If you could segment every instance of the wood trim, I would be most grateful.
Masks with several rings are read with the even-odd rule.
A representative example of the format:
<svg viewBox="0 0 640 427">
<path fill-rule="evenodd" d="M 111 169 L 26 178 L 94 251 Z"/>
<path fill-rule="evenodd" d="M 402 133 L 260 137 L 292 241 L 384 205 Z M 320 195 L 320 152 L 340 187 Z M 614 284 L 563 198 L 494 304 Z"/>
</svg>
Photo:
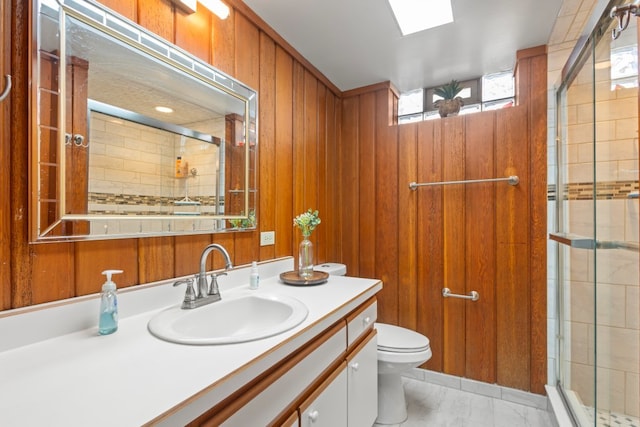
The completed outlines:
<svg viewBox="0 0 640 427">
<path fill-rule="evenodd" d="M 343 318 L 341 320 L 329 328 L 313 341 L 294 353 L 287 359 L 281 362 L 235 392 L 190 423 L 189 426 L 216 426 L 221 424 L 267 388 L 292 368 L 316 350 L 346 326 Z M 314 389 L 315 381 L 293 402 L 282 411 L 288 416 L 292 410 L 299 406 L 299 402 L 303 400 L 300 396 L 308 396 L 309 390 Z M 320 378 L 325 378 L 329 371 L 335 369 L 335 362 L 321 374 Z M 344 353 L 335 360 L 341 362 L 345 358 Z"/>
<path fill-rule="evenodd" d="M 333 382 L 336 378 L 346 370 L 347 364 L 345 360 L 342 360 L 338 366 L 332 370 L 329 376 L 324 379 L 305 400 L 299 405 L 300 409 L 300 413 L 305 412 L 314 402 Z"/>
<path fill-rule="evenodd" d="M 8 97 L 0 103 L 0 194 L 4 195 L 0 199 L 0 261 L 0 307 L 0 311 L 11 307 L 11 265 L 8 261 L 11 257 L 10 232 L 11 217 L 10 210 L 10 194 L 11 185 L 10 138 L 10 122 L 12 94 L 10 92 Z M 4 75 L 12 75 L 10 66 L 11 58 L 10 54 L 11 50 L 9 43 L 11 39 L 10 27 L 11 23 L 11 2 L 4 1 L 0 2 L 0 38 L 3 42 L 0 58 L 0 93 L 5 89 Z"/>
<path fill-rule="evenodd" d="M 377 83 L 362 87 L 349 90 L 342 93 L 342 97 L 343 99 L 368 93 L 383 90 L 389 90 L 394 94 L 396 98 L 399 98 L 399 92 L 395 86 L 389 81 Z"/>
<path fill-rule="evenodd" d="M 368 331 L 359 338 L 349 349 L 346 358 L 347 362 L 351 362 L 356 355 L 372 340 L 377 336 L 377 331 L 375 328 L 371 327 Z"/>
<path fill-rule="evenodd" d="M 540 45 L 534 47 L 523 49 L 516 52 L 516 59 L 518 62 L 525 59 L 537 56 L 547 56 L 547 45 Z"/>
</svg>

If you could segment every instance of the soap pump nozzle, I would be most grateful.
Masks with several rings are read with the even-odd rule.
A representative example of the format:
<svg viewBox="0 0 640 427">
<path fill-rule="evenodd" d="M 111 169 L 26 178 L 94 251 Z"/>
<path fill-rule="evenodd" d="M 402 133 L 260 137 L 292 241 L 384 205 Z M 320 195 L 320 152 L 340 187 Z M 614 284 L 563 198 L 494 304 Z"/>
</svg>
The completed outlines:
<svg viewBox="0 0 640 427">
<path fill-rule="evenodd" d="M 118 274 L 123 273 L 123 270 L 115 270 L 111 269 L 113 270 L 106 270 L 101 273 L 102 274 L 106 276 L 106 280 L 102 287 L 103 292 L 104 291 L 109 290 L 113 290 L 117 289 L 115 284 L 112 280 L 112 275 L 114 274 Z"/>
</svg>

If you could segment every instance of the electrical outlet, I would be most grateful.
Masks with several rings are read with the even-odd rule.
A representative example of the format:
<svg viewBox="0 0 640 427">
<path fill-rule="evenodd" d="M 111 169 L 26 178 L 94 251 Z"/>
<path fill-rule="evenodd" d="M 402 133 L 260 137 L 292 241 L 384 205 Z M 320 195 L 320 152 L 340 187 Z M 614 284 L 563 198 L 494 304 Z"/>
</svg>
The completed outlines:
<svg viewBox="0 0 640 427">
<path fill-rule="evenodd" d="M 260 232 L 260 245 L 263 246 L 274 245 L 275 243 L 275 231 L 268 231 L 264 232 Z"/>
</svg>

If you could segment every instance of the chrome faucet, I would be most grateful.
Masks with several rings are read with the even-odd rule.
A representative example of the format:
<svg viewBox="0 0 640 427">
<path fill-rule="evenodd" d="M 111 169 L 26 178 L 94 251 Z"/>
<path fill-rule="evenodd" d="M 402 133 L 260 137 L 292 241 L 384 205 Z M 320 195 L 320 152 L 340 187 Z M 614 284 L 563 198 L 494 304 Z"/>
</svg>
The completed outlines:
<svg viewBox="0 0 640 427">
<path fill-rule="evenodd" d="M 197 278 L 197 298 L 202 298 L 206 296 L 213 297 L 215 301 L 220 299 L 220 294 L 218 289 L 216 280 L 212 278 L 212 285 L 210 290 L 207 285 L 206 274 L 206 261 L 210 252 L 217 250 L 222 254 L 225 260 L 225 269 L 229 270 L 233 268 L 232 262 L 229 254 L 224 247 L 219 244 L 214 243 L 205 247 L 200 258 L 200 269 Z"/>
<path fill-rule="evenodd" d="M 217 250 L 225 257 L 225 270 L 233 269 L 232 261 L 226 249 L 222 246 L 214 243 L 205 247 L 200 258 L 200 269 L 194 278 L 196 286 L 196 290 L 193 289 L 193 280 L 179 280 L 174 283 L 174 287 L 185 283 L 188 286 L 182 306 L 183 309 L 190 309 L 202 306 L 220 300 L 221 296 L 218 288 L 217 277 L 227 273 L 211 274 L 211 285 L 208 287 L 206 276 L 206 261 L 210 252 Z"/>
</svg>

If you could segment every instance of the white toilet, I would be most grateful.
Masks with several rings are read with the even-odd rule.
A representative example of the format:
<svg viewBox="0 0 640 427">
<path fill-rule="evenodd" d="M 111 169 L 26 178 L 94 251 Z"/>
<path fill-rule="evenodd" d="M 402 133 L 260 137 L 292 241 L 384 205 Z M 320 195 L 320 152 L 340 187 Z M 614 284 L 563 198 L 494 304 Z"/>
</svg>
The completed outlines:
<svg viewBox="0 0 640 427">
<path fill-rule="evenodd" d="M 401 378 L 401 374 L 428 361 L 432 356 L 429 339 L 425 336 L 409 329 L 382 323 L 376 323 L 375 327 L 377 331 L 378 377 L 378 416 L 375 424 L 399 424 L 407 420 L 407 409 L 404 391 Z M 333 275 L 346 275 L 346 265 L 337 263 L 325 263 L 314 267 L 315 270 L 323 271 Z"/>
</svg>

